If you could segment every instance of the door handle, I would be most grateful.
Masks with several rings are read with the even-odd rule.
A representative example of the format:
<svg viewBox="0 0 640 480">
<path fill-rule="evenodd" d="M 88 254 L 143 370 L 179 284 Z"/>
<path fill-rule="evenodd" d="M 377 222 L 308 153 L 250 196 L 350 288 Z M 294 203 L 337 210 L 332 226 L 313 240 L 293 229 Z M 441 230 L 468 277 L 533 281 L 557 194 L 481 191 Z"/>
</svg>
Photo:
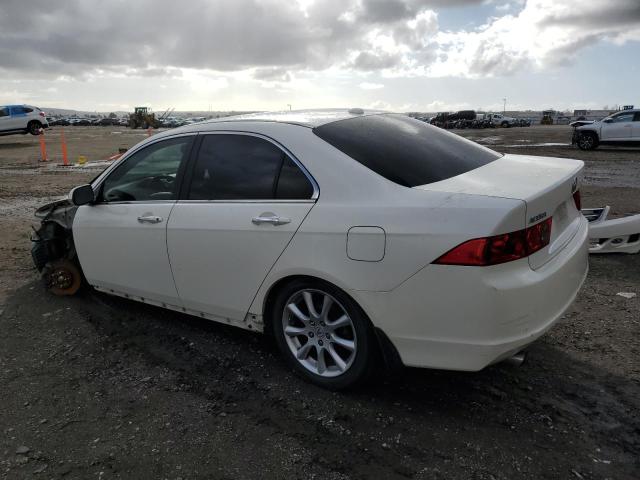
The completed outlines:
<svg viewBox="0 0 640 480">
<path fill-rule="evenodd" d="M 138 221 L 141 223 L 151 223 L 153 224 L 162 222 L 162 217 L 149 215 L 151 216 L 142 216 L 138 217 Z"/>
<path fill-rule="evenodd" d="M 252 219 L 252 223 L 258 225 L 266 223 L 269 223 L 276 226 L 281 225 L 287 224 L 291 222 L 291 219 L 289 218 L 280 217 L 275 215 L 271 216 L 261 215 Z"/>
</svg>

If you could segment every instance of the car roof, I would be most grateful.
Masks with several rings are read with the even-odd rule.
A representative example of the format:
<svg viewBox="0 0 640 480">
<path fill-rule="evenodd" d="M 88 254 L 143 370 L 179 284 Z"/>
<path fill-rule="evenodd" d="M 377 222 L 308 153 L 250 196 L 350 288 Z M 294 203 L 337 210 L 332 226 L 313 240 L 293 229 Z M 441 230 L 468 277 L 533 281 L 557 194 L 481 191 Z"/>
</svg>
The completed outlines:
<svg viewBox="0 0 640 480">
<path fill-rule="evenodd" d="M 390 113 L 379 110 L 367 110 L 356 108 L 349 109 L 345 108 L 338 108 L 334 109 L 316 109 L 287 111 L 265 112 L 238 115 L 226 117 L 199 122 L 192 126 L 201 126 L 214 123 L 233 122 L 275 122 L 293 124 L 313 128 L 329 123 L 354 117 Z"/>
</svg>

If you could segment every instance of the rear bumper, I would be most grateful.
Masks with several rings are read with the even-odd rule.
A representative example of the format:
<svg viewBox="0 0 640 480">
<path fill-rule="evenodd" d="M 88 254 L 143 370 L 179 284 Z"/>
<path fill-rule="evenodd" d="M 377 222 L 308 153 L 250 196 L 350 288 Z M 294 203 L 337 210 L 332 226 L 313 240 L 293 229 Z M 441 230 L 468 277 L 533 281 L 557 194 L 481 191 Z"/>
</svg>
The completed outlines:
<svg viewBox="0 0 640 480">
<path fill-rule="evenodd" d="M 465 267 L 430 265 L 390 292 L 373 292 L 351 291 L 350 293 L 368 314 L 375 326 L 384 331 L 396 349 L 405 365 L 444 369 L 476 371 L 507 357 L 531 343 L 552 327 L 574 300 L 586 276 L 588 269 L 587 234 L 588 230 L 587 220 L 582 217 L 578 230 L 570 242 L 550 261 L 537 270 L 532 270 L 526 259 L 491 267 Z"/>
</svg>

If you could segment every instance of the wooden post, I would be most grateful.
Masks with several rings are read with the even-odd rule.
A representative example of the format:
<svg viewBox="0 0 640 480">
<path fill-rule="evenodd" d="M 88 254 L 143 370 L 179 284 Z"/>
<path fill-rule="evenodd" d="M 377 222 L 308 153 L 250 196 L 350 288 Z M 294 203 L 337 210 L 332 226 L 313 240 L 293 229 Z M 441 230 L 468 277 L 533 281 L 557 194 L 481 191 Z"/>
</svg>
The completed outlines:
<svg viewBox="0 0 640 480">
<path fill-rule="evenodd" d="M 67 148 L 64 132 L 64 128 L 62 126 L 61 128 L 61 144 L 63 160 L 63 165 L 65 166 L 69 166 Z"/>
</svg>

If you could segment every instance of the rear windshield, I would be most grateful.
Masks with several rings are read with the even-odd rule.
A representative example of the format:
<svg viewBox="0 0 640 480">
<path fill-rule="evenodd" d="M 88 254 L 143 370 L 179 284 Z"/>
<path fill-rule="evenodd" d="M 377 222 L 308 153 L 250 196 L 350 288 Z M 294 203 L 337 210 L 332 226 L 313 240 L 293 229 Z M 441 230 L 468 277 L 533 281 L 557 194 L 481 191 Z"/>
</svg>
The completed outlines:
<svg viewBox="0 0 640 480">
<path fill-rule="evenodd" d="M 452 133 L 400 114 L 386 114 L 355 117 L 326 124 L 312 129 L 316 135 L 360 163 L 389 180 L 406 187 L 413 187 L 448 179 L 487 164 L 501 157 L 498 153 Z"/>
</svg>

